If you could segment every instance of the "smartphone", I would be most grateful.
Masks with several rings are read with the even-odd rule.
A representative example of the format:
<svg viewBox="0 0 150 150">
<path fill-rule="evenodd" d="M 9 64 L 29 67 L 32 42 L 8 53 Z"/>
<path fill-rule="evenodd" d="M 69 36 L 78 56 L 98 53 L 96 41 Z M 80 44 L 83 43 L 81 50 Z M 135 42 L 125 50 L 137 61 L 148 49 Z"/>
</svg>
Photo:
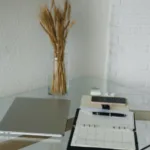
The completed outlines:
<svg viewBox="0 0 150 150">
<path fill-rule="evenodd" d="M 96 102 L 109 103 L 117 103 L 126 104 L 127 102 L 126 98 L 118 97 L 112 97 L 98 96 L 92 96 L 92 102 Z"/>
</svg>

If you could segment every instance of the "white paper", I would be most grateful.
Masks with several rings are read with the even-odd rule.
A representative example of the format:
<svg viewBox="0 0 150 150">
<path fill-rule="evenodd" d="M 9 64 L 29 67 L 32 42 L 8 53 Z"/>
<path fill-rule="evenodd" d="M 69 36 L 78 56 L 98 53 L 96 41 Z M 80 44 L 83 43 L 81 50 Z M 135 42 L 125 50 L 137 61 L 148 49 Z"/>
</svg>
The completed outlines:
<svg viewBox="0 0 150 150">
<path fill-rule="evenodd" d="M 126 112 L 127 117 L 118 117 L 98 116 L 94 116 L 91 111 L 80 110 L 78 117 L 77 122 L 72 140 L 71 145 L 72 146 L 82 147 L 101 148 L 115 149 L 130 150 L 136 150 L 135 146 L 134 133 L 132 130 L 134 127 L 134 122 L 133 113 L 131 112 Z"/>
</svg>

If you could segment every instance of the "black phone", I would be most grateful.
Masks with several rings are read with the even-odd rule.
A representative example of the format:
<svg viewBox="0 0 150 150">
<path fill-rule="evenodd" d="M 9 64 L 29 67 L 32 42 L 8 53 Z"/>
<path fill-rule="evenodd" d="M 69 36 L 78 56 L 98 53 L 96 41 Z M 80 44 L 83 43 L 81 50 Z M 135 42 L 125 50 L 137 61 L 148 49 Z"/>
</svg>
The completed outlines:
<svg viewBox="0 0 150 150">
<path fill-rule="evenodd" d="M 113 97 L 99 96 L 92 96 L 92 100 L 90 101 L 94 102 L 98 102 L 109 103 L 117 103 L 126 104 L 127 102 L 126 98 L 118 97 Z"/>
</svg>

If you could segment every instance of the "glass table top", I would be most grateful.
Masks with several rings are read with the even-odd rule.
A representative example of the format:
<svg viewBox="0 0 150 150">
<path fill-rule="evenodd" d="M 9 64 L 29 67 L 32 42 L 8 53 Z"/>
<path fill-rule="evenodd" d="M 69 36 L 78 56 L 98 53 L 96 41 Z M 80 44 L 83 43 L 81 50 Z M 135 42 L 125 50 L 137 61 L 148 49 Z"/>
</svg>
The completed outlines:
<svg viewBox="0 0 150 150">
<path fill-rule="evenodd" d="M 22 93 L 16 94 L 11 96 L 3 97 L 0 98 L 0 121 L 5 115 L 5 114 L 13 102 L 16 97 L 23 97 L 44 98 L 60 98 L 71 100 L 70 110 L 68 118 L 73 118 L 75 114 L 76 110 L 80 105 L 80 102 L 82 95 L 90 95 L 90 93 L 91 89 L 95 87 L 100 89 L 100 90 L 103 96 L 107 93 L 115 93 L 115 97 L 116 96 L 126 97 L 128 100 L 129 106 L 131 110 L 135 110 L 148 111 L 150 110 L 150 95 L 148 91 L 144 89 L 132 86 L 121 85 L 121 84 L 108 80 L 98 78 L 88 77 L 82 77 L 71 80 L 69 83 L 69 87 L 68 92 L 66 95 L 62 96 L 56 96 L 48 95 L 48 86 Z M 18 143 L 18 147 L 15 149 L 32 150 L 39 150 L 37 149 L 42 150 L 40 149 L 47 150 L 66 150 L 66 148 L 70 133 L 70 131 L 67 131 L 64 137 L 58 140 L 52 139 L 43 140 L 39 142 L 36 142 L 39 140 L 33 141 L 24 141 L 16 140 L 12 141 L 16 143 L 16 147 Z M 137 121 L 136 120 L 137 124 L 138 137 L 140 145 L 141 148 L 148 144 L 150 144 L 150 136 L 147 131 L 149 131 L 150 133 L 150 122 L 148 121 Z M 5 139 L 1 138 L 0 149 L 3 145 L 3 147 L 8 146 L 13 146 L 9 143 L 12 143 L 10 139 Z M 3 142 L 6 141 L 7 140 L 7 142 Z"/>
</svg>

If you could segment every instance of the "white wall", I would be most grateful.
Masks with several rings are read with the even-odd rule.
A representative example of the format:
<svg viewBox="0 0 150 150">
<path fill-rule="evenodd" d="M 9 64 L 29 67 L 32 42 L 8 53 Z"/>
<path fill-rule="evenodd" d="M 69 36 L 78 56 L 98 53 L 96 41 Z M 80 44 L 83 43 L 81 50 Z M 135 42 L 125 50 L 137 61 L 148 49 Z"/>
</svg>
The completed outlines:
<svg viewBox="0 0 150 150">
<path fill-rule="evenodd" d="M 91 76 L 106 78 L 107 70 L 107 64 L 109 48 L 109 32 L 110 14 L 110 0 L 90 0 L 89 5 L 89 19 L 90 17 L 89 28 L 90 37 L 89 46 L 89 65 L 86 73 Z"/>
<path fill-rule="evenodd" d="M 110 45 L 109 70 L 109 79 L 121 83 L 121 84 L 129 86 L 134 87 L 137 89 L 143 89 L 149 91 L 150 87 L 150 31 L 150 1 L 148 0 L 112 0 L 111 25 L 110 40 L 111 38 Z"/>
<path fill-rule="evenodd" d="M 89 56 L 89 20 L 90 22 L 89 13 L 89 4 L 90 0 L 70 0 L 72 5 L 72 19 L 74 19 L 76 23 L 73 27 L 72 30 L 69 35 L 66 49 L 67 51 L 68 56 L 69 72 L 70 79 L 74 78 L 75 77 L 86 75 L 88 68 L 86 68 Z"/>
<path fill-rule="evenodd" d="M 0 96 L 10 95 L 15 93 L 19 93 L 25 91 L 48 85 L 48 76 L 51 72 L 52 68 L 52 49 L 51 45 L 47 36 L 39 24 L 38 15 L 40 8 L 40 4 L 50 3 L 50 0 L 12 0 L 14 1 L 6 0 L 1 0 L 0 3 Z M 88 76 L 105 76 L 105 66 L 107 51 L 106 52 L 107 29 L 106 22 L 107 24 L 108 9 L 107 5 L 109 0 L 71 0 L 73 9 L 72 16 L 76 21 L 76 25 L 72 29 L 69 36 L 66 49 L 67 53 L 68 61 L 67 59 L 68 64 L 69 78 L 73 78 L 85 75 Z"/>
<path fill-rule="evenodd" d="M 48 85 L 48 76 L 51 72 L 52 68 L 52 48 L 49 40 L 47 36 L 39 24 L 38 16 L 41 4 L 49 3 L 49 0 L 24 0 L 26 1 L 15 0 L 11 1 L 7 0 L 1 0 L 0 3 L 0 96 L 9 95 L 13 94 L 44 86 Z M 82 63 L 83 51 L 87 49 L 87 45 L 86 43 L 88 38 L 86 24 L 87 24 L 86 19 L 82 21 L 82 17 L 85 18 L 88 11 L 88 7 L 85 7 L 85 11 L 81 13 L 83 6 L 87 5 L 85 1 L 81 0 L 80 5 L 73 1 L 73 5 L 75 6 L 73 10 L 73 18 L 77 19 L 77 24 L 73 28 L 70 33 L 67 45 L 68 55 L 69 69 L 69 74 L 71 78 L 73 78 L 82 75 L 84 71 Z"/>
<path fill-rule="evenodd" d="M 23 1 L 17 0 L 9 1 L 11 0 L 1 0 L 0 3 L 0 96 L 2 96 L 20 92 L 41 86 L 45 85 L 47 82 L 47 76 L 50 71 L 50 49 L 51 49 L 49 40 L 45 34 L 41 29 L 38 19 L 39 8 L 41 3 L 47 3 L 49 0 L 31 0 L 33 1 L 27 0 Z"/>
<path fill-rule="evenodd" d="M 75 43 L 73 44 L 77 46 L 72 48 L 72 44 L 69 44 L 69 48 L 73 50 L 70 57 L 68 57 L 72 60 L 68 63 L 72 63 L 74 70 L 71 71 L 75 73 L 78 69 L 79 70 L 83 71 L 80 73 L 84 76 L 88 76 L 106 78 L 107 76 L 107 62 L 109 50 L 109 33 L 110 11 L 110 0 L 71 0 L 73 8 L 73 14 L 76 21 L 76 34 L 75 32 L 71 34 L 69 41 L 71 43 Z"/>
</svg>

